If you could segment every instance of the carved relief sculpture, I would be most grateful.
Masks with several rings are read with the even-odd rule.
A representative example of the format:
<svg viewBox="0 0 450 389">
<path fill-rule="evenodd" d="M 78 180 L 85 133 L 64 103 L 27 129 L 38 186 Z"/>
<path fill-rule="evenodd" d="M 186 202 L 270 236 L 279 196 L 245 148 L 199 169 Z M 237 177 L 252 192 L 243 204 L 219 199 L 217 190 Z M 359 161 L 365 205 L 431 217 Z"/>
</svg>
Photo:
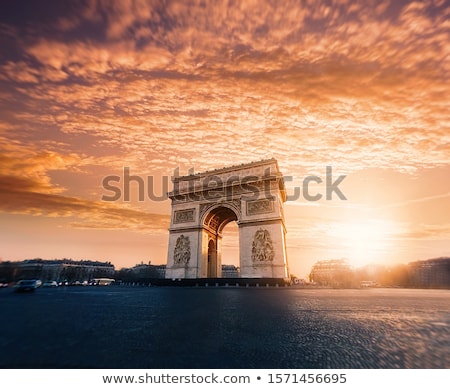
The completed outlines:
<svg viewBox="0 0 450 389">
<path fill-rule="evenodd" d="M 253 241 L 252 248 L 252 262 L 264 262 L 273 261 L 274 255 L 274 250 L 272 241 L 270 235 L 269 231 L 264 229 L 260 229 L 256 231 Z"/>
<path fill-rule="evenodd" d="M 174 214 L 174 223 L 181 223 L 190 222 L 194 221 L 194 215 L 195 209 L 193 208 L 191 209 L 190 209 L 179 211 L 175 211 Z"/>
<path fill-rule="evenodd" d="M 177 264 L 186 264 L 189 262 L 191 254 L 190 249 L 190 242 L 189 237 L 187 237 L 183 235 L 180 235 L 177 240 L 174 251 L 174 263 Z"/>
<path fill-rule="evenodd" d="M 247 214 L 250 215 L 273 212 L 274 208 L 273 203 L 274 202 L 268 199 L 259 199 L 261 200 L 248 201 L 247 204 Z"/>
</svg>

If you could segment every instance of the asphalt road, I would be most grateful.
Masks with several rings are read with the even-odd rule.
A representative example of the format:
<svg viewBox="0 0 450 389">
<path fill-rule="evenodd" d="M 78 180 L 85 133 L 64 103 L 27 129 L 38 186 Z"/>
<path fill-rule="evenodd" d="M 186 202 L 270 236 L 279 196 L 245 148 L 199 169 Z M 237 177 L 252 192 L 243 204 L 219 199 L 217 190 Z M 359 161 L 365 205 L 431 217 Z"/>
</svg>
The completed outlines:
<svg viewBox="0 0 450 389">
<path fill-rule="evenodd" d="M 109 286 L 105 287 L 66 287 L 51 289 L 40 288 L 34 293 L 14 293 L 11 288 L 0 289 L 0 368 L 214 368 L 450 368 L 450 290 L 363 289 L 351 290 L 268 288 L 229 288 L 123 287 Z"/>
</svg>

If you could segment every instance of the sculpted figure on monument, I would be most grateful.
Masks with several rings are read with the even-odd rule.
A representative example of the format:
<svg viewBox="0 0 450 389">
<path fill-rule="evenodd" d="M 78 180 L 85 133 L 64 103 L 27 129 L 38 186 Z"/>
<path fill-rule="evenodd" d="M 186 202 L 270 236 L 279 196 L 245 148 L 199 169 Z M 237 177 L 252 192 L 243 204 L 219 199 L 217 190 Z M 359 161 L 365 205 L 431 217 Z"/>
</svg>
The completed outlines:
<svg viewBox="0 0 450 389">
<path fill-rule="evenodd" d="M 174 263 L 177 264 L 185 264 L 189 262 L 191 253 L 190 252 L 190 244 L 189 237 L 184 237 L 186 236 L 182 235 L 177 239 L 174 251 Z"/>
<path fill-rule="evenodd" d="M 272 241 L 270 235 L 269 231 L 264 229 L 258 229 L 255 234 L 252 246 L 252 262 L 263 262 L 272 261 L 274 257 L 274 250 Z"/>
</svg>

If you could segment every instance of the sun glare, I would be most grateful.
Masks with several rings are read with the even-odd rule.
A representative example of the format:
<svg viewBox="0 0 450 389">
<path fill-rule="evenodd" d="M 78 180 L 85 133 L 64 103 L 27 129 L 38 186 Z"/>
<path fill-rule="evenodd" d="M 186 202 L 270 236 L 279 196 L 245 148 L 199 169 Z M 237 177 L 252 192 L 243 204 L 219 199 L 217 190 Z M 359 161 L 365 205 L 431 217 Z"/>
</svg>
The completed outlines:
<svg viewBox="0 0 450 389">
<path fill-rule="evenodd" d="M 369 220 L 362 222 L 357 222 L 339 223 L 332 227 L 330 231 L 330 236 L 337 239 L 337 244 L 343 256 L 354 266 L 362 266 L 371 263 L 379 263 L 384 261 L 388 255 L 394 233 L 397 231 L 393 222 L 385 220 Z"/>
</svg>

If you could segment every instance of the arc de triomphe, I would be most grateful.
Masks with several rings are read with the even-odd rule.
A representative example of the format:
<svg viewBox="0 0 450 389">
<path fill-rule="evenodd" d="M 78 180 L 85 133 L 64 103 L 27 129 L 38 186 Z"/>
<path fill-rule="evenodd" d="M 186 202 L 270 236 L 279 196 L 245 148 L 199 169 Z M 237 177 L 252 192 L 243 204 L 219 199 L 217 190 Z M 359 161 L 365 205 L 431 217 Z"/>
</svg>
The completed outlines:
<svg viewBox="0 0 450 389">
<path fill-rule="evenodd" d="M 222 231 L 225 225 L 236 220 L 239 230 L 240 276 L 244 278 L 285 278 L 289 277 L 287 261 L 283 204 L 287 199 L 282 175 L 275 159 L 269 159 L 186 176 L 173 177 L 173 191 L 168 194 L 172 202 L 171 222 L 169 230 L 168 258 L 165 278 L 175 279 L 196 278 L 214 278 L 221 277 L 222 261 Z"/>
</svg>

